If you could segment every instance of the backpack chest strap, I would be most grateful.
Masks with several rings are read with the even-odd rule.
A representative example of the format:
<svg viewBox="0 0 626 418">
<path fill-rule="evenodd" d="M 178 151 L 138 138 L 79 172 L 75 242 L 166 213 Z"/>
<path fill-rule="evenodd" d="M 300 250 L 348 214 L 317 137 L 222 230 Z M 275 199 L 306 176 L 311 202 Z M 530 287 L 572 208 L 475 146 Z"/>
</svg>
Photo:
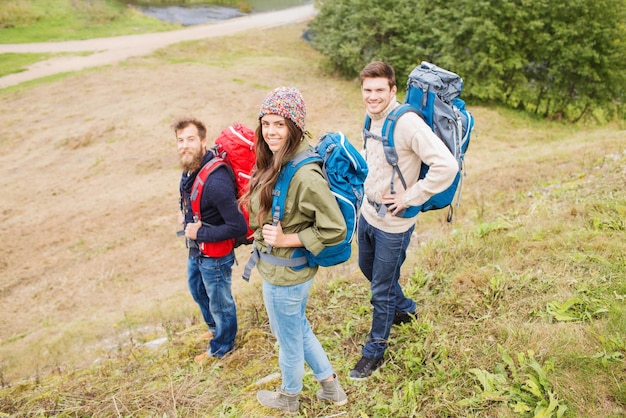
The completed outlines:
<svg viewBox="0 0 626 418">
<path fill-rule="evenodd" d="M 242 276 L 243 280 L 249 281 L 252 269 L 254 268 L 260 259 L 270 264 L 280 266 L 296 268 L 297 267 L 303 267 L 308 265 L 308 259 L 304 254 L 290 258 L 284 258 L 272 255 L 266 252 L 259 251 L 255 241 L 253 244 L 253 249 L 250 258 L 245 267 Z"/>
</svg>

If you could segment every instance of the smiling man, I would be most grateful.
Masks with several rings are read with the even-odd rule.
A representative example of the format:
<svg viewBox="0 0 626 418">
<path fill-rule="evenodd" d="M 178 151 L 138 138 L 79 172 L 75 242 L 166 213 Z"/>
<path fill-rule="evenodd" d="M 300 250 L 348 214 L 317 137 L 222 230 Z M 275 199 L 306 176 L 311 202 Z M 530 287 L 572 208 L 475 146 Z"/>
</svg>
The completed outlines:
<svg viewBox="0 0 626 418">
<path fill-rule="evenodd" d="M 381 140 L 382 128 L 387 117 L 394 108 L 400 105 L 396 99 L 396 82 L 394 69 L 385 62 L 372 62 L 363 69 L 360 75 L 362 96 L 367 114 L 372 120 L 368 131 L 364 131 L 365 156 L 369 170 L 365 185 L 365 199 L 358 225 L 358 260 L 360 269 L 370 283 L 373 314 L 369 338 L 362 350 L 362 357 L 350 373 L 350 379 L 360 380 L 368 378 L 383 362 L 383 357 L 392 325 L 408 322 L 416 318 L 416 302 L 405 296 L 399 282 L 400 272 L 415 224 L 415 217 L 403 217 L 405 207 L 422 205 L 429 197 L 446 189 L 455 178 L 458 168 L 455 159 L 443 143 L 417 114 L 408 112 L 401 116 L 395 125 L 394 134 L 399 166 L 407 185 L 406 191 L 386 159 Z M 422 161 L 431 167 L 425 178 L 418 181 Z"/>
</svg>

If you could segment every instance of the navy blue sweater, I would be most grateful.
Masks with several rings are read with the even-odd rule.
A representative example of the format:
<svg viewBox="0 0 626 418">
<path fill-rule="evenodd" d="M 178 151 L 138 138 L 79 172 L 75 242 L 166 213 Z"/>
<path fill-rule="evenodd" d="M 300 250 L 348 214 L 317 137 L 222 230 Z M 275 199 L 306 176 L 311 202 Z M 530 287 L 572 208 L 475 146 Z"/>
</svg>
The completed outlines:
<svg viewBox="0 0 626 418">
<path fill-rule="evenodd" d="M 216 242 L 245 235 L 247 231 L 247 225 L 245 219 L 238 207 L 236 186 L 232 175 L 227 167 L 221 166 L 210 174 L 204 186 L 200 202 L 200 211 L 203 224 L 197 234 L 197 242 Z M 195 178 L 200 170 L 190 173 L 182 173 L 180 185 L 181 197 L 184 203 L 183 207 L 185 218 L 185 225 L 194 221 L 190 203 L 190 195 Z M 189 256 L 194 258 L 200 254 L 197 245 L 191 244 Z M 202 167 L 215 156 L 211 151 L 207 151 L 202 162 Z"/>
</svg>

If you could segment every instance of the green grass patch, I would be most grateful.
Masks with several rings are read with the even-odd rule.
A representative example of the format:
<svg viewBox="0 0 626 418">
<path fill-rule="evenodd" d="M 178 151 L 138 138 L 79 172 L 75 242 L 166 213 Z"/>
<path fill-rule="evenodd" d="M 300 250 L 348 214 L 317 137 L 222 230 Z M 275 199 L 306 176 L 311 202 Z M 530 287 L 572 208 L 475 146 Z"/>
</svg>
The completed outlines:
<svg viewBox="0 0 626 418">
<path fill-rule="evenodd" d="M 50 58 L 54 54 L 38 53 L 19 54 L 15 53 L 6 53 L 4 54 L 0 54 L 0 77 L 19 72 L 25 71 L 28 66 L 36 62 Z"/>
<path fill-rule="evenodd" d="M 107 0 L 4 0 L 0 12 L 0 43 L 20 43 L 43 42 L 85 39 L 164 31 L 178 29 L 179 25 L 167 23 L 144 15 L 135 8 L 115 1 Z"/>
</svg>

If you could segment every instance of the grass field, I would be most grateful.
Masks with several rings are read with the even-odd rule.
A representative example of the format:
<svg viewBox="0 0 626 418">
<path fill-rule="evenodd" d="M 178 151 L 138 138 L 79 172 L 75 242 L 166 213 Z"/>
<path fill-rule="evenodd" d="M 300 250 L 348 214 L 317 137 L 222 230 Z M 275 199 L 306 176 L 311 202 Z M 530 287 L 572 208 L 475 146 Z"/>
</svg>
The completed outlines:
<svg viewBox="0 0 626 418">
<path fill-rule="evenodd" d="M 33 83 L 0 93 L 2 137 L 0 141 L 0 242 L 0 305 L 4 314 L 0 329 L 0 416 L 164 416 L 261 417 L 275 416 L 256 402 L 255 391 L 279 385 L 276 345 L 269 329 L 256 274 L 248 285 L 237 276 L 247 259 L 247 249 L 238 249 L 239 264 L 233 278 L 239 321 L 236 352 L 222 360 L 198 366 L 192 359 L 205 348 L 196 308 L 185 286 L 185 247 L 174 238 L 179 174 L 169 122 L 177 115 L 191 112 L 206 121 L 211 134 L 237 119 L 253 127 L 262 97 L 276 85 L 295 85 L 303 92 L 309 113 L 306 124 L 316 137 L 327 130 L 342 130 L 358 146 L 363 113 L 358 83 L 329 75 L 323 58 L 299 38 L 306 25 L 302 24 L 216 39 L 182 43 L 118 65 Z M 358 271 L 355 257 L 344 265 L 320 270 L 311 294 L 308 315 L 348 394 L 349 404 L 343 407 L 323 405 L 314 398 L 318 386 L 308 368 L 301 400 L 300 417 L 620 417 L 626 415 L 626 133 L 623 126 L 582 126 L 543 121 L 513 111 L 467 104 L 476 117 L 476 131 L 469 148 L 461 205 L 450 225 L 441 211 L 420 215 L 402 276 L 403 289 L 419 303 L 418 320 L 393 329 L 383 368 L 363 383 L 346 379 L 368 334 L 371 311 L 367 282 Z"/>
</svg>

